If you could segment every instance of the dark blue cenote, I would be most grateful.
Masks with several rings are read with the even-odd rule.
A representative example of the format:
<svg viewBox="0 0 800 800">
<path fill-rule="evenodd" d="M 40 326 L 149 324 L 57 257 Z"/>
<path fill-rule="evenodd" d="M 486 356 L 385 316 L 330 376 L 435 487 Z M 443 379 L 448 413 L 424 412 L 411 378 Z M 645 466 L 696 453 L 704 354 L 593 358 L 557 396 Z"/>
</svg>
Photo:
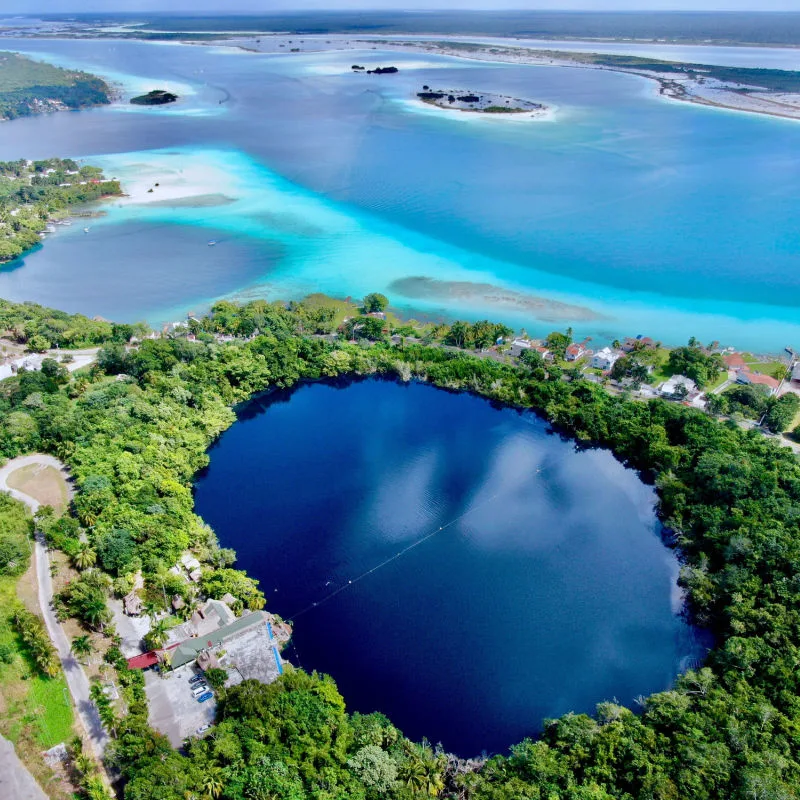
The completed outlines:
<svg viewBox="0 0 800 800">
<path fill-rule="evenodd" d="M 211 463 L 196 485 L 197 510 L 239 556 L 238 565 L 260 580 L 271 611 L 294 621 L 294 644 L 285 655 L 299 666 L 332 674 L 352 711 L 382 711 L 412 739 L 428 738 L 463 756 L 499 751 L 540 730 L 544 719 L 571 711 L 592 712 L 596 703 L 613 699 L 632 707 L 637 696 L 668 688 L 677 673 L 705 652 L 700 636 L 681 619 L 676 557 L 663 543 L 655 513 L 655 492 L 605 450 L 582 450 L 554 433 L 532 413 L 496 408 L 478 397 L 445 392 L 425 385 L 371 379 L 341 387 L 314 383 L 249 404 L 211 451 Z"/>
</svg>

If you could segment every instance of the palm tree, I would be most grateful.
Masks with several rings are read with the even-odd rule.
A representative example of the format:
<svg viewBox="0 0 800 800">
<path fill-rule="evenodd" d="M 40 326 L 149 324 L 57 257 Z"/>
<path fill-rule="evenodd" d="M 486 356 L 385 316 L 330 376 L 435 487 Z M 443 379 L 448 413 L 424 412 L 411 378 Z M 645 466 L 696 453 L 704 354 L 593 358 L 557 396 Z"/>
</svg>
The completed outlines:
<svg viewBox="0 0 800 800">
<path fill-rule="evenodd" d="M 145 637 L 145 642 L 150 649 L 160 649 L 166 642 L 168 629 L 166 620 L 162 619 L 157 621 L 152 625 L 150 630 Z"/>
<path fill-rule="evenodd" d="M 222 792 L 224 785 L 222 778 L 221 771 L 217 769 L 209 769 L 203 781 L 202 788 L 204 792 L 204 798 L 207 800 L 215 800 Z"/>
<path fill-rule="evenodd" d="M 107 617 L 108 611 L 104 600 L 98 597 L 89 600 L 82 610 L 82 615 L 84 619 L 91 627 L 96 627 L 102 632 Z"/>
<path fill-rule="evenodd" d="M 80 635 L 82 636 L 75 637 L 72 642 L 71 651 L 78 657 L 90 655 L 94 650 L 92 643 L 88 635 Z"/>
<path fill-rule="evenodd" d="M 82 570 L 86 569 L 94 565 L 96 561 L 96 553 L 88 543 L 82 543 L 75 555 L 73 561 L 78 568 Z"/>
</svg>

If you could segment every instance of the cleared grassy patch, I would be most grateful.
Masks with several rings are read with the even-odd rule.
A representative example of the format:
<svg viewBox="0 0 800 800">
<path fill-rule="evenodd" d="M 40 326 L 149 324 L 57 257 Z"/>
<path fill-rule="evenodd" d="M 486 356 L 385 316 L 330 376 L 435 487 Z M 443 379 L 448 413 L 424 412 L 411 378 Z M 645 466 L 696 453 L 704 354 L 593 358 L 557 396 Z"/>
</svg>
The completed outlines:
<svg viewBox="0 0 800 800">
<path fill-rule="evenodd" d="M 18 490 L 37 500 L 40 504 L 52 506 L 57 513 L 61 513 L 67 504 L 68 496 L 66 484 L 61 474 L 54 467 L 32 464 L 13 471 L 7 479 L 7 483 L 10 487 Z"/>
</svg>

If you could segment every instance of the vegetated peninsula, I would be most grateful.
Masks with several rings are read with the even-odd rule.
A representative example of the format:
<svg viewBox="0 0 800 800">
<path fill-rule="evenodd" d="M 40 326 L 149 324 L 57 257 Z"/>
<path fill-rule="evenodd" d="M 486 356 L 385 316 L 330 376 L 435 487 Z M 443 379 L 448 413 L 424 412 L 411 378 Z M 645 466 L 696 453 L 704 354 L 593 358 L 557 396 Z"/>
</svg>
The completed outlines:
<svg viewBox="0 0 800 800">
<path fill-rule="evenodd" d="M 8 120 L 46 112 L 77 109 L 110 103 L 111 91 L 108 85 L 99 77 L 80 71 L 65 69 L 28 58 L 17 53 L 0 50 L 0 120 Z"/>
<path fill-rule="evenodd" d="M 515 114 L 544 112 L 547 108 L 542 104 L 503 95 L 487 93 L 479 93 L 469 90 L 449 90 L 432 89 L 427 86 L 423 86 L 421 91 L 417 93 L 417 97 L 424 102 L 445 109 L 488 114 Z"/>
<path fill-rule="evenodd" d="M 0 264 L 10 261 L 39 243 L 54 224 L 65 223 L 61 219 L 71 207 L 122 193 L 119 181 L 107 179 L 100 168 L 89 165 L 81 166 L 71 159 L 53 158 L 39 161 L 20 160 L 0 163 Z"/>
<path fill-rule="evenodd" d="M 169 104 L 178 100 L 178 96 L 165 90 L 157 89 L 132 98 L 129 103 L 137 105 L 147 105 L 152 106 Z"/>
<path fill-rule="evenodd" d="M 506 47 L 446 40 L 393 42 L 374 40 L 372 44 L 380 44 L 383 48 L 429 52 L 479 60 L 600 69 L 638 75 L 658 81 L 662 96 L 698 104 L 776 116 L 800 119 L 800 71 L 686 63 L 624 55 L 542 50 L 520 47 Z"/>
</svg>

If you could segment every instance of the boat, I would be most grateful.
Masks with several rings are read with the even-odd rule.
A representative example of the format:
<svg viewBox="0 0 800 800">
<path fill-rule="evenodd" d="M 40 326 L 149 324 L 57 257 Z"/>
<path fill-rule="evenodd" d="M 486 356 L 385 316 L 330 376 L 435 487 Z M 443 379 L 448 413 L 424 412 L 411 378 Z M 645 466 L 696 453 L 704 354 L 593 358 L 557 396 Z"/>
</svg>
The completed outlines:
<svg viewBox="0 0 800 800">
<path fill-rule="evenodd" d="M 208 241 L 208 246 L 213 246 L 217 244 L 218 242 L 217 240 L 213 240 L 213 239 Z"/>
<path fill-rule="evenodd" d="M 84 233 L 88 234 L 90 230 L 89 226 L 84 228 Z"/>
</svg>

